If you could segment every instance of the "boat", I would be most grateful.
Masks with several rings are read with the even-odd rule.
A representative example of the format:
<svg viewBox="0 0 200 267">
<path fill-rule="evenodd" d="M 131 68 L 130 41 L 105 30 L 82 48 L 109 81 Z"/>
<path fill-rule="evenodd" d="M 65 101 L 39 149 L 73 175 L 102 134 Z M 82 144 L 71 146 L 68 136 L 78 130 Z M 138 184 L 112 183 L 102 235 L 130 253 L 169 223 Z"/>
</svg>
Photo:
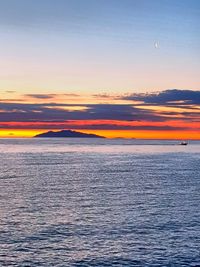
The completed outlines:
<svg viewBox="0 0 200 267">
<path fill-rule="evenodd" d="M 185 141 L 183 141 L 179 143 L 181 144 L 179 145 L 187 145 L 189 143 Z"/>
</svg>

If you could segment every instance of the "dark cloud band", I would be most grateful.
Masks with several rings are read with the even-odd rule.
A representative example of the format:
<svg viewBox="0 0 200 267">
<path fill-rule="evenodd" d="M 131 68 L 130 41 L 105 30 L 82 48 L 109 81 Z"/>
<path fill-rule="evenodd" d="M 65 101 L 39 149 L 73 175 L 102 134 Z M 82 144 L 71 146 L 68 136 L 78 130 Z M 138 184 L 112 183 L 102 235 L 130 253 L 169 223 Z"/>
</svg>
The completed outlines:
<svg viewBox="0 0 200 267">
<path fill-rule="evenodd" d="M 172 90 L 167 90 L 155 93 L 141 94 L 131 94 L 124 97 L 122 97 L 122 99 L 127 100 L 141 101 L 147 104 L 155 104 L 160 105 L 167 104 L 171 104 L 179 106 L 180 105 L 184 105 L 191 104 L 200 105 L 200 91 L 189 90 L 185 90 L 171 89 Z"/>
<path fill-rule="evenodd" d="M 134 126 L 128 125 L 124 126 L 117 124 L 105 124 L 85 125 L 85 129 L 102 129 L 113 130 L 117 129 L 132 130 L 163 130 L 167 131 L 174 130 L 187 130 L 187 127 L 183 127 L 168 126 L 166 122 L 176 120 L 178 121 L 198 123 L 200 124 L 200 91 L 184 90 L 168 90 L 157 93 L 147 94 L 135 94 L 124 97 L 127 99 L 137 101 L 141 101 L 145 104 L 80 104 L 40 103 L 0 102 L 0 123 L 13 122 L 34 122 L 52 122 L 52 127 L 49 125 L 41 125 L 37 127 L 46 128 L 44 127 L 60 129 L 63 126 L 58 124 L 68 121 L 95 121 L 108 120 L 117 121 L 125 121 L 154 122 L 152 123 L 162 122 L 166 123 L 166 126 L 151 126 L 147 125 L 139 126 Z M 159 108 L 160 106 L 169 108 L 169 106 L 178 108 L 180 109 L 164 110 Z M 45 95 L 34 95 L 36 98 L 47 99 Z M 80 126 L 74 125 L 74 129 L 78 128 Z M 57 126 L 54 122 L 58 122 Z"/>
</svg>

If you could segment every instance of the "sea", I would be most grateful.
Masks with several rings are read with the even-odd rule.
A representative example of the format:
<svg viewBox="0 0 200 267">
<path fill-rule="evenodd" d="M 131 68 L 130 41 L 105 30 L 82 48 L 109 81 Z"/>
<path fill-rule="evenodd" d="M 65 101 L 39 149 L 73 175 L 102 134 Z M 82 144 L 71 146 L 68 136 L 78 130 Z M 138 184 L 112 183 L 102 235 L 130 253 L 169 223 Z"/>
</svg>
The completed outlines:
<svg viewBox="0 0 200 267">
<path fill-rule="evenodd" d="M 76 138 L 35 138 L 33 139 L 0 139 L 0 266 L 39 267 L 72 267 L 130 266 L 169 267 L 200 266 L 200 141 L 190 141 L 187 146 L 179 146 L 179 141 L 159 140 Z"/>
</svg>

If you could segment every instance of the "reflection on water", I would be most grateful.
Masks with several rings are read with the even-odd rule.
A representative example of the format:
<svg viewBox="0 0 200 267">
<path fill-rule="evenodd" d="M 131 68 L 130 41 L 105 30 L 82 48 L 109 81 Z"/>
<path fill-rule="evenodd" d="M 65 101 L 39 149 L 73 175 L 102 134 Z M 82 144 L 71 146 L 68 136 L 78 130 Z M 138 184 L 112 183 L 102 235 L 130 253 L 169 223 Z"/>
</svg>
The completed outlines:
<svg viewBox="0 0 200 267">
<path fill-rule="evenodd" d="M 200 213 L 200 146 L 198 142 L 192 142 L 187 146 L 180 146 L 174 141 L 109 140 L 87 139 L 31 139 L 16 140 L 0 139 L 0 215 L 0 266 L 120 266 L 200 266 L 199 250 L 200 238 L 200 225 L 199 221 Z"/>
<path fill-rule="evenodd" d="M 174 153 L 178 152 L 195 153 L 200 153 L 200 141 L 190 141 L 188 146 L 180 146 L 180 141 L 172 140 L 151 140 L 129 139 L 109 139 L 75 138 L 38 138 L 36 139 L 0 139 L 0 153 L 9 152 L 23 152 L 21 153 L 30 152 L 70 152 L 78 152 L 85 153 L 83 152 L 106 153 L 158 153 L 158 152 L 163 153 L 171 152 Z"/>
</svg>

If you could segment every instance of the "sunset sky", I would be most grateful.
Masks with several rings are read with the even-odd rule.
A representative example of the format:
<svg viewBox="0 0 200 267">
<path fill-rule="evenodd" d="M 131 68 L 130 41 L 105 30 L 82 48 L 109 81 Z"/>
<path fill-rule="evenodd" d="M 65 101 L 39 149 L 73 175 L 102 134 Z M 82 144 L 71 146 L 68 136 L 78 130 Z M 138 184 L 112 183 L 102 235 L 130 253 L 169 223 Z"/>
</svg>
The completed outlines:
<svg viewBox="0 0 200 267">
<path fill-rule="evenodd" d="M 200 139 L 200 0 L 194 0 L 18 0 L 0 0 L 0 137 L 31 137 L 38 133 L 50 130 L 73 129 L 88 133 L 95 133 L 110 137 L 153 138 Z"/>
</svg>

